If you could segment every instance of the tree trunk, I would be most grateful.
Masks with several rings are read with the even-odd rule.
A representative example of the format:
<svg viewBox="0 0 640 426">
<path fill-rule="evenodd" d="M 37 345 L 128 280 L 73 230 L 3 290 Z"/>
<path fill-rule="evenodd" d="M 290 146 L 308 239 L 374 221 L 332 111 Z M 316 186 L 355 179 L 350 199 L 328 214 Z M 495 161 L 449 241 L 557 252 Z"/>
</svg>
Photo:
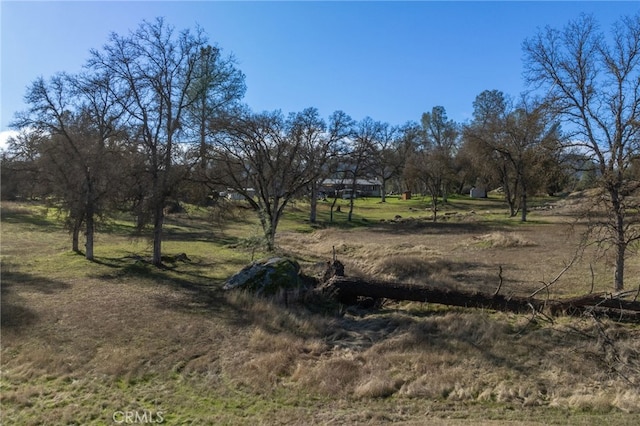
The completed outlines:
<svg viewBox="0 0 640 426">
<path fill-rule="evenodd" d="M 614 287 L 616 291 L 621 291 L 624 287 L 624 279 L 625 257 L 627 245 L 624 227 L 624 218 L 621 212 L 616 212 L 616 242 L 615 240 L 616 257 L 614 281 Z"/>
<path fill-rule="evenodd" d="M 200 167 L 202 171 L 206 170 L 207 164 L 207 149 L 206 136 L 207 132 L 206 101 L 206 97 L 203 92 L 201 96 L 200 101 L 199 112 L 200 114 L 198 118 L 199 124 L 199 145 Z"/>
<path fill-rule="evenodd" d="M 81 252 L 79 248 L 79 237 L 81 226 L 83 222 L 81 219 L 76 218 L 73 220 L 72 233 L 72 250 L 77 253 Z"/>
<path fill-rule="evenodd" d="M 336 191 L 334 195 L 334 198 L 330 208 L 330 223 L 333 223 L 334 215 L 334 208 L 337 203 L 338 197 L 338 192 Z"/>
<path fill-rule="evenodd" d="M 624 278 L 625 258 L 627 245 L 624 222 L 624 214 L 620 199 L 620 194 L 617 185 L 611 184 L 609 188 L 609 194 L 611 198 L 611 212 L 613 217 L 614 223 L 612 227 L 616 256 L 614 278 L 614 288 L 617 292 L 623 290 L 624 286 Z M 617 182 L 622 181 L 619 178 Z"/>
<path fill-rule="evenodd" d="M 512 191 L 509 183 L 507 171 L 503 169 L 503 188 L 505 196 L 505 200 L 507 201 L 509 207 L 510 213 L 510 217 L 516 216 L 517 212 L 515 205 L 515 196 L 512 195 Z"/>
<path fill-rule="evenodd" d="M 95 227 L 94 220 L 94 215 L 92 210 L 87 211 L 86 224 L 86 239 L 85 248 L 86 246 L 85 258 L 88 260 L 94 260 L 94 231 Z"/>
<path fill-rule="evenodd" d="M 89 168 L 87 166 L 86 191 L 86 210 L 85 214 L 86 218 L 85 247 L 85 258 L 88 260 L 94 260 L 94 231 L 95 227 L 94 218 L 95 211 L 94 204 L 94 193 L 93 184 Z"/>
<path fill-rule="evenodd" d="M 349 209 L 348 216 L 348 222 L 351 222 L 354 208 L 354 204 L 355 198 L 357 195 L 357 186 L 356 179 L 354 178 L 352 186 L 352 191 L 350 199 Z"/>
<path fill-rule="evenodd" d="M 311 190 L 310 211 L 310 223 L 316 223 L 317 219 L 317 183 L 315 180 L 311 182 Z"/>
<path fill-rule="evenodd" d="M 461 179 L 459 184 L 458 187 L 457 192 L 458 194 L 462 194 L 463 192 L 464 186 L 466 182 L 466 178 L 462 178 L 464 179 Z"/>
<path fill-rule="evenodd" d="M 521 198 L 521 210 L 522 208 L 521 215 L 521 222 L 526 222 L 527 220 L 527 194 L 525 189 L 523 187 L 523 190 Z"/>
<path fill-rule="evenodd" d="M 161 252 L 162 254 L 162 244 L 164 213 L 163 203 L 158 201 L 155 207 L 154 221 L 153 236 L 153 254 L 152 261 L 153 265 L 158 266 L 162 266 Z"/>
<path fill-rule="evenodd" d="M 352 303 L 359 296 L 375 298 L 384 298 L 396 300 L 413 301 L 459 306 L 491 309 L 514 312 L 524 312 L 531 311 L 530 302 L 538 310 L 542 308 L 544 303 L 527 298 L 506 297 L 501 295 L 490 296 L 478 293 L 470 293 L 420 285 L 392 282 L 383 282 L 336 276 L 330 279 L 326 285 L 343 303 Z"/>
<path fill-rule="evenodd" d="M 597 308 L 603 310 L 610 310 L 615 313 L 611 317 L 616 317 L 615 310 L 621 310 L 629 312 L 627 313 L 635 312 L 637 317 L 640 312 L 640 302 L 636 301 L 630 301 L 619 298 L 613 298 L 611 294 L 603 293 L 585 295 L 563 300 L 552 301 L 548 302 L 551 314 L 556 315 L 562 313 L 576 315 L 584 314 L 588 309 Z"/>
<path fill-rule="evenodd" d="M 272 253 L 275 249 L 275 238 L 277 227 L 279 220 L 279 214 L 277 210 L 271 218 L 270 226 L 268 230 L 267 239 L 267 250 Z"/>
<path fill-rule="evenodd" d="M 272 252 L 275 250 L 275 236 L 280 214 L 282 206 L 278 206 L 279 202 L 275 199 L 273 204 L 271 207 L 273 211 L 268 211 L 266 207 L 262 206 L 263 210 L 259 212 L 260 221 L 263 231 L 264 241 L 267 251 Z"/>
<path fill-rule="evenodd" d="M 432 220 L 435 224 L 437 221 L 437 195 L 432 194 L 431 196 L 432 206 Z"/>
<path fill-rule="evenodd" d="M 521 190 L 521 222 L 527 222 L 527 208 L 528 210 L 527 201 L 528 201 L 527 196 L 527 186 L 522 171 L 519 171 L 517 177 L 518 175 L 518 182 L 520 182 Z M 519 164 L 518 169 L 521 170 L 524 166 L 521 164 Z M 517 184 L 516 186 L 516 192 L 517 190 Z"/>
<path fill-rule="evenodd" d="M 384 203 L 386 202 L 386 188 L 385 190 L 386 184 L 386 179 L 383 177 L 381 180 L 381 187 L 380 192 L 381 198 L 381 202 Z"/>
<path fill-rule="evenodd" d="M 354 196 L 352 196 L 350 200 L 349 210 L 348 215 L 348 222 L 351 222 L 354 208 Z"/>
<path fill-rule="evenodd" d="M 268 252 L 273 252 L 275 249 L 275 244 L 274 233 L 272 232 L 269 232 L 265 233 L 265 238 L 266 248 Z"/>
<path fill-rule="evenodd" d="M 345 277 L 335 273 L 330 279 L 326 274 L 324 278 L 328 278 L 320 288 L 326 294 L 330 294 L 343 304 L 358 304 L 358 297 L 378 299 L 382 298 L 407 301 L 413 301 L 471 308 L 490 309 L 499 311 L 520 313 L 543 312 L 546 307 L 551 315 L 565 315 L 582 316 L 586 313 L 597 315 L 604 315 L 621 320 L 640 321 L 640 302 L 634 300 L 630 301 L 606 293 L 594 294 L 563 300 L 543 300 L 526 297 L 504 296 L 496 294 L 492 295 L 470 292 L 451 290 L 444 288 L 394 282 L 384 282 Z"/>
<path fill-rule="evenodd" d="M 509 211 L 510 217 L 514 217 L 517 215 L 518 211 L 515 205 L 516 202 L 513 197 L 512 199 L 511 192 L 508 188 L 509 187 L 505 187 L 505 197 L 509 207 Z"/>
</svg>

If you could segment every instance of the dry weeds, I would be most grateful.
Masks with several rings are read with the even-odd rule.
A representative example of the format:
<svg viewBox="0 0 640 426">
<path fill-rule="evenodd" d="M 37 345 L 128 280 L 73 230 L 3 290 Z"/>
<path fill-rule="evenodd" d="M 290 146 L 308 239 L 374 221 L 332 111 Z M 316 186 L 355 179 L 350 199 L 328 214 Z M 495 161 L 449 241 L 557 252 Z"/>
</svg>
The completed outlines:
<svg viewBox="0 0 640 426">
<path fill-rule="evenodd" d="M 115 410 L 162 410 L 169 424 L 382 424 L 394 422 L 405 424 L 637 424 L 640 419 L 640 328 L 607 320 L 559 318 L 552 324 L 543 318 L 441 307 L 426 304 L 386 302 L 380 309 L 369 311 L 297 299 L 284 301 L 259 299 L 240 292 L 221 294 L 221 280 L 207 278 L 208 269 L 221 263 L 222 248 L 193 257 L 201 263 L 176 266 L 176 270 L 122 272 L 123 265 L 78 262 L 64 250 L 66 234 L 60 231 L 46 233 L 44 242 L 38 238 L 43 231 L 16 223 L 3 224 L 2 319 L 2 377 L 0 381 L 2 416 L 4 424 L 58 424 L 108 424 Z M 504 266 L 505 292 L 523 295 L 556 272 L 570 255 L 576 237 L 565 232 L 565 224 L 557 222 L 496 229 L 475 223 L 457 230 L 454 225 L 400 224 L 355 230 L 322 229 L 309 234 L 284 233 L 278 241 L 284 251 L 299 253 L 308 266 L 330 258 L 334 248 L 348 271 L 416 282 L 427 281 L 482 290 L 496 290 L 498 265 Z M 558 295 L 574 294 L 590 287 L 590 274 L 580 269 L 564 275 L 553 290 Z M 486 235 L 498 235 L 508 243 L 468 244 Z M 606 288 L 608 271 L 596 268 L 596 287 Z M 637 263 L 630 262 L 631 271 L 638 271 Z M 577 266 L 588 267 L 587 257 Z"/>
<path fill-rule="evenodd" d="M 529 241 L 519 234 L 512 232 L 509 233 L 503 231 L 499 232 L 495 232 L 478 236 L 473 236 L 468 245 L 477 245 L 484 248 L 510 248 L 534 246 L 536 244 L 530 241 Z"/>
</svg>

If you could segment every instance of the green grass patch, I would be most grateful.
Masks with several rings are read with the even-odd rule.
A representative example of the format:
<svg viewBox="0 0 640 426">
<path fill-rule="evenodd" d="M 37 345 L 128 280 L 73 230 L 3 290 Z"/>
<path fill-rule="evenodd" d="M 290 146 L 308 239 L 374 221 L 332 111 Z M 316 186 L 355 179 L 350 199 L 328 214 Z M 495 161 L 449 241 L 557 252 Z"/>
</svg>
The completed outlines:
<svg viewBox="0 0 640 426">
<path fill-rule="evenodd" d="M 221 292 L 222 282 L 253 259 L 267 255 L 259 246 L 261 231 L 254 212 L 241 208 L 230 213 L 231 219 L 218 221 L 209 209 L 187 206 L 186 212 L 168 215 L 163 244 L 164 268 L 150 265 L 151 245 L 147 237 L 132 237 L 133 225 L 124 215 L 106 223 L 96 235 L 94 263 L 70 251 L 70 237 L 56 214 L 35 204 L 2 203 L 2 369 L 0 397 L 3 424 L 110 424 L 126 413 L 162 417 L 165 424 L 337 424 L 436 423 L 529 422 L 532 417 L 545 424 L 638 424 L 640 413 L 637 388 L 639 328 L 610 321 L 595 323 L 589 318 L 555 320 L 413 302 L 386 302 L 377 311 L 345 306 L 316 295 L 284 301 L 260 299 L 247 294 Z M 376 198 L 356 199 L 353 220 L 347 223 L 348 200 L 340 200 L 341 212 L 328 222 L 328 203 L 319 205 L 319 224 L 308 223 L 308 204 L 298 202 L 288 208 L 279 229 L 288 238 L 280 249 L 312 264 L 334 244 L 342 260 L 365 271 L 394 271 L 384 262 L 402 262 L 436 281 L 437 285 L 484 282 L 495 291 L 497 264 L 504 265 L 504 293 L 527 292 L 528 279 L 538 284 L 537 270 L 556 260 L 545 245 L 552 241 L 559 252 L 571 247 L 558 243 L 557 228 L 541 223 L 518 224 L 505 218 L 505 204 L 498 199 L 476 200 L 452 196 L 439 213 L 455 213 L 478 222 L 448 221 L 431 225 L 428 200 L 389 198 L 385 204 Z M 520 261 L 528 248 L 540 260 L 536 265 Z M 395 221 L 396 215 L 419 223 Z M 496 239 L 482 246 L 495 231 Z M 522 234 L 523 243 L 513 237 Z"/>
</svg>

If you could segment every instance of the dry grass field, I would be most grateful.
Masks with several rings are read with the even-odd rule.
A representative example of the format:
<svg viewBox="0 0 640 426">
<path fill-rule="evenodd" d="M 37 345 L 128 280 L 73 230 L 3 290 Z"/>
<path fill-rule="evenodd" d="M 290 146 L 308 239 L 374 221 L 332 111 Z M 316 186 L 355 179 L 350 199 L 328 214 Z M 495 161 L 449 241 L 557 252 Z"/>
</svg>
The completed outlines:
<svg viewBox="0 0 640 426">
<path fill-rule="evenodd" d="M 266 255 L 253 245 L 259 230 L 251 213 L 239 208 L 224 222 L 197 208 L 169 217 L 165 247 L 167 269 L 155 269 L 142 260 L 151 253 L 148 240 L 131 238 L 131 224 L 124 220 L 103 224 L 96 240 L 95 263 L 69 251 L 69 237 L 54 212 L 36 204 L 2 202 L 1 353 L 0 403 L 2 425 L 116 424 L 142 423 L 236 425 L 366 424 L 445 425 L 640 424 L 640 326 L 607 319 L 530 316 L 448 307 L 424 303 L 387 301 L 375 309 L 350 308 L 311 294 L 292 301 L 258 299 L 245 293 L 221 291 L 224 281 L 254 258 Z M 495 291 L 502 266 L 502 294 L 528 295 L 555 277 L 574 256 L 582 225 L 572 225 L 578 200 L 539 200 L 525 225 L 507 217 L 501 200 L 452 199 L 439 213 L 443 221 L 432 223 L 424 200 L 357 200 L 353 224 L 345 222 L 346 213 L 337 213 L 333 224 L 328 223 L 328 206 L 321 205 L 319 226 L 306 223 L 306 205 L 300 202 L 290 208 L 278 235 L 279 252 L 297 258 L 307 274 L 319 273 L 322 264 L 334 254 L 345 264 L 347 274 L 489 292 Z M 610 289 L 613 274 L 609 255 L 590 247 L 550 289 L 548 297 L 557 298 Z M 640 261 L 637 256 L 628 258 L 627 289 L 640 287 Z M 186 261 L 171 258 L 186 252 Z"/>
</svg>

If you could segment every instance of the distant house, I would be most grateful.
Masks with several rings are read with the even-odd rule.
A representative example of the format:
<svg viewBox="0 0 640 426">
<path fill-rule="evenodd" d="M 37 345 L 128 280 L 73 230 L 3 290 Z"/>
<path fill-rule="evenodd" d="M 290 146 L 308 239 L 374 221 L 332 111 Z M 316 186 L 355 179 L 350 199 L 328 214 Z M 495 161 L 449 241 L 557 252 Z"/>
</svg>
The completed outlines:
<svg viewBox="0 0 640 426">
<path fill-rule="evenodd" d="M 333 196 L 338 195 L 344 198 L 351 198 L 353 195 L 353 179 L 325 179 L 321 185 L 319 191 L 323 192 L 329 196 Z M 380 196 L 381 192 L 381 184 L 378 180 L 362 179 L 356 179 L 356 197 L 361 196 L 367 197 L 376 196 Z"/>
<path fill-rule="evenodd" d="M 473 198 L 487 198 L 487 191 L 485 187 L 481 186 L 473 186 L 470 191 L 470 197 Z"/>
<path fill-rule="evenodd" d="M 221 192 L 219 195 L 233 201 L 242 201 L 246 199 L 245 195 L 242 194 L 230 188 L 226 190 L 228 191 Z M 245 191 L 249 197 L 253 198 L 255 195 L 255 190 L 252 188 L 246 188 Z"/>
</svg>

